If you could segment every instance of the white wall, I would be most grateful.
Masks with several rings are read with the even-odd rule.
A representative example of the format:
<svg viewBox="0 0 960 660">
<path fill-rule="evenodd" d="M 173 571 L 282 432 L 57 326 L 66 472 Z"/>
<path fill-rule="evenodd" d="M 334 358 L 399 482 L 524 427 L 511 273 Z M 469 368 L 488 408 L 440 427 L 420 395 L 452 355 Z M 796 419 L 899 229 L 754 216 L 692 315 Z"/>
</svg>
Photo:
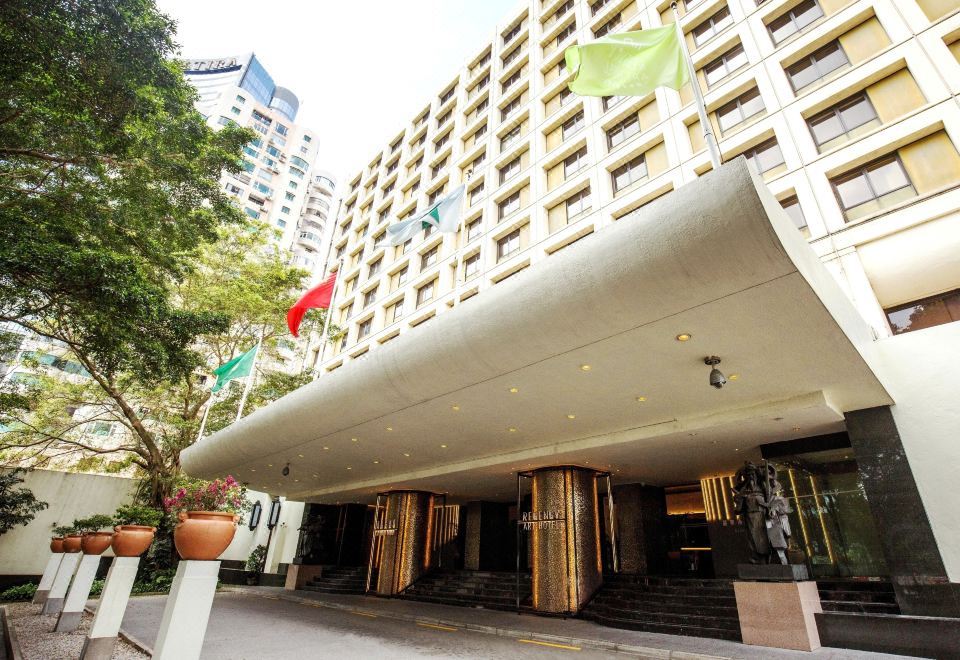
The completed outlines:
<svg viewBox="0 0 960 660">
<path fill-rule="evenodd" d="M 267 572 L 275 572 L 279 563 L 291 563 L 295 553 L 304 504 L 281 498 L 281 510 L 279 522 L 270 541 L 270 551 L 267 558 Z M 262 515 L 258 526 L 253 532 L 249 528 L 250 513 L 245 514 L 232 543 L 221 556 L 221 560 L 235 560 L 246 561 L 250 554 L 258 545 L 267 543 L 269 532 L 267 525 L 272 497 L 268 494 L 250 490 L 247 494 L 251 502 L 260 501 L 262 508 Z"/>
<path fill-rule="evenodd" d="M 48 470 L 35 470 L 24 475 L 24 483 L 19 485 L 30 489 L 37 498 L 50 504 L 47 509 L 38 513 L 35 519 L 27 525 L 15 528 L 0 537 L 0 574 L 41 574 L 49 555 L 49 544 L 52 526 L 69 525 L 74 519 L 86 517 L 96 514 L 112 515 L 118 506 L 129 502 L 136 486 L 135 482 L 128 478 L 113 476 L 64 472 Z"/>
<path fill-rule="evenodd" d="M 892 410 L 903 444 L 950 580 L 960 582 L 960 488 L 958 473 L 960 466 L 960 321 L 879 340 L 872 345 L 873 351 L 866 356 L 896 402 Z"/>
</svg>

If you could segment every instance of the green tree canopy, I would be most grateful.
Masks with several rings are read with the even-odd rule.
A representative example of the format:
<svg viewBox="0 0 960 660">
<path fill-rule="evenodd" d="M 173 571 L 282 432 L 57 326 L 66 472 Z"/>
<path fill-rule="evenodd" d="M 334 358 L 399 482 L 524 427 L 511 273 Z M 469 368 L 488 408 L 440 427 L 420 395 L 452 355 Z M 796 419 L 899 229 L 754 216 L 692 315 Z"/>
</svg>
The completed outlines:
<svg viewBox="0 0 960 660">
<path fill-rule="evenodd" d="M 17 486 L 25 480 L 21 477 L 25 470 L 19 469 L 7 471 L 0 471 L 0 536 L 17 526 L 27 524 L 35 518 L 36 513 L 47 508 L 48 503 L 37 500 L 31 490 Z"/>
</svg>

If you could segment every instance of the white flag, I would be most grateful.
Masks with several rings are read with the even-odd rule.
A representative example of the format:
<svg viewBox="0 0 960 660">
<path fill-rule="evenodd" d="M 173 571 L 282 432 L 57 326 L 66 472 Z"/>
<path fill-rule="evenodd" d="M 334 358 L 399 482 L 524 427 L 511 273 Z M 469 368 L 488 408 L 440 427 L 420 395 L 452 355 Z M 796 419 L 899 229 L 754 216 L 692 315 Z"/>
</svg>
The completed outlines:
<svg viewBox="0 0 960 660">
<path fill-rule="evenodd" d="M 465 193 L 465 184 L 461 184 L 451 193 L 437 202 L 425 212 L 414 218 L 402 221 L 392 225 L 387 228 L 386 244 L 392 246 L 401 245 L 422 229 L 434 226 L 441 232 L 453 233 L 458 231 L 463 198 Z"/>
</svg>

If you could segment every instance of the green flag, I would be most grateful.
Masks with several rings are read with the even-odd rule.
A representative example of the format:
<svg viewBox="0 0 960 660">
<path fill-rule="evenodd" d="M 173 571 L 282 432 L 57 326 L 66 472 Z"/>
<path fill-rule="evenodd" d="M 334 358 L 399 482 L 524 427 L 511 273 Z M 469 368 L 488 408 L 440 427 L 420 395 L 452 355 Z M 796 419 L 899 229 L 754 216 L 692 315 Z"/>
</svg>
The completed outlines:
<svg viewBox="0 0 960 660">
<path fill-rule="evenodd" d="M 582 96 L 644 96 L 660 86 L 668 87 L 678 90 L 689 81 L 689 70 L 683 47 L 679 39 L 676 26 L 663 27 L 611 35 L 582 46 L 571 46 L 565 50 L 565 59 L 568 70 L 575 75 L 569 86 L 570 90 Z"/>
<path fill-rule="evenodd" d="M 217 380 L 211 392 L 217 393 L 229 380 L 245 377 L 249 375 L 253 366 L 258 346 L 256 344 L 253 348 L 217 368 L 212 372 L 217 376 Z"/>
</svg>

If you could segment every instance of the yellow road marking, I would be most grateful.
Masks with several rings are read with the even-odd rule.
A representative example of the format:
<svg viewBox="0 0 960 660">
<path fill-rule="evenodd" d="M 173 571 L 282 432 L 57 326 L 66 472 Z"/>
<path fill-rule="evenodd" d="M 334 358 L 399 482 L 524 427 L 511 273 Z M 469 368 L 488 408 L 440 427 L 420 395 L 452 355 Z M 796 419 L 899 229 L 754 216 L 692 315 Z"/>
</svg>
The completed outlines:
<svg viewBox="0 0 960 660">
<path fill-rule="evenodd" d="M 581 647 L 574 646 L 554 643 L 542 641 L 526 639 L 518 639 L 519 642 L 524 643 L 540 645 L 555 648 L 557 648 L 574 651 L 580 651 Z"/>
<path fill-rule="evenodd" d="M 458 629 L 454 627 L 445 626 L 436 624 L 425 623 L 421 622 L 417 622 L 418 626 L 426 627 L 446 631 L 457 631 Z"/>
<path fill-rule="evenodd" d="M 359 611 L 350 611 L 350 613 L 371 618 L 377 618 L 377 615 Z"/>
</svg>

